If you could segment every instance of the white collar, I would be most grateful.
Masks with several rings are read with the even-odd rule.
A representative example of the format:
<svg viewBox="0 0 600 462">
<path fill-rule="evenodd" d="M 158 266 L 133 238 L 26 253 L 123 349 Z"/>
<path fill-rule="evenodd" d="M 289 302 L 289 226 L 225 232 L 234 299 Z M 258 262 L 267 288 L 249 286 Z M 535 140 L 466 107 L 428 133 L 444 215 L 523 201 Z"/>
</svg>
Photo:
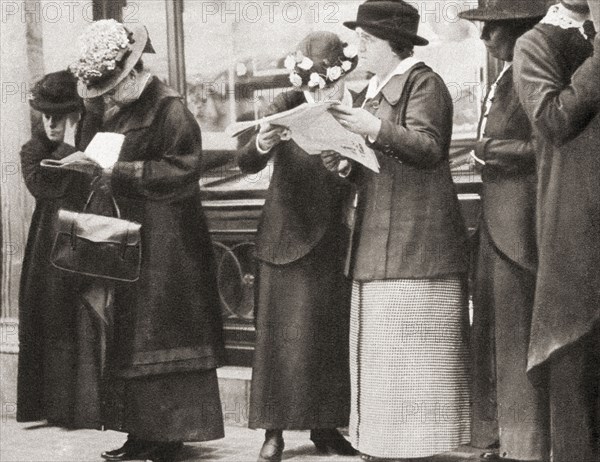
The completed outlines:
<svg viewBox="0 0 600 462">
<path fill-rule="evenodd" d="M 587 40 L 587 36 L 584 31 L 583 26 L 584 22 L 591 19 L 591 14 L 583 14 L 570 10 L 560 3 L 550 7 L 545 17 L 539 22 L 542 24 L 547 24 L 556 26 L 565 29 L 573 28 L 578 29 Z"/>
<path fill-rule="evenodd" d="M 385 87 L 394 76 L 403 74 L 411 68 L 418 63 L 423 62 L 413 57 L 408 57 L 400 62 L 397 67 L 380 82 L 379 78 L 377 75 L 372 78 L 369 83 L 365 100 L 373 98 Z"/>
<path fill-rule="evenodd" d="M 504 62 L 504 66 L 502 70 L 496 80 L 496 84 L 497 83 L 501 80 L 504 75 L 512 66 L 512 62 Z"/>
<path fill-rule="evenodd" d="M 341 103 L 343 106 L 352 107 L 353 105 L 353 99 L 352 95 L 348 89 L 347 86 L 344 91 L 344 94 Z M 311 92 L 305 91 L 303 91 L 305 98 L 308 103 L 315 103 L 315 100 Z"/>
</svg>

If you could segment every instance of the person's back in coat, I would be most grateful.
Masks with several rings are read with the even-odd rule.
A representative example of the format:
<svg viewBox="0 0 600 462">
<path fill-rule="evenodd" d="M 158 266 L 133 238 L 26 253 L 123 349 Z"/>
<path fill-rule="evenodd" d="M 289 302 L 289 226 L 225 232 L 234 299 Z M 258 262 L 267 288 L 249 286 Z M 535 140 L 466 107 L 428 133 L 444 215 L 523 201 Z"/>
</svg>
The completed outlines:
<svg viewBox="0 0 600 462">
<path fill-rule="evenodd" d="M 554 462 L 589 461 L 599 459 L 598 436 L 600 428 L 597 414 L 600 361 L 599 353 L 600 293 L 600 159 L 597 152 L 600 141 L 600 84 L 600 37 L 592 43 L 593 31 L 586 2 L 582 0 L 567 0 L 550 8 L 542 22 L 518 41 L 515 53 L 515 83 L 522 104 L 533 126 L 537 144 L 538 195 L 537 206 L 537 233 L 539 264 L 527 370 L 534 379 L 544 378 L 549 391 L 552 453 Z"/>
</svg>

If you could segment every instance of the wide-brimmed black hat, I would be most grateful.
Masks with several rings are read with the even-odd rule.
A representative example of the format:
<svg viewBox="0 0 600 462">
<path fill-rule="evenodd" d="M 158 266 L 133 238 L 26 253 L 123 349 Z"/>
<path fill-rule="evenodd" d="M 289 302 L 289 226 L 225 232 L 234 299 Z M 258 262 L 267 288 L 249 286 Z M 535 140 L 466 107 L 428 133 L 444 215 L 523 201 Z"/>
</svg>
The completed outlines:
<svg viewBox="0 0 600 462">
<path fill-rule="evenodd" d="M 524 20 L 544 17 L 548 9 L 546 0 L 479 0 L 479 7 L 458 13 L 460 18 L 475 21 L 491 21 L 514 20 Z"/>
<path fill-rule="evenodd" d="M 39 81 L 34 85 L 29 98 L 29 103 L 32 108 L 48 115 L 61 115 L 81 111 L 83 108 L 82 100 L 77 93 L 77 80 L 68 70 L 56 72 L 47 74 Z"/>
<path fill-rule="evenodd" d="M 78 63 L 74 63 L 71 67 L 73 72 L 79 77 L 78 88 L 79 95 L 85 98 L 93 98 L 103 95 L 118 85 L 133 69 L 144 53 L 155 53 L 146 27 L 140 24 L 124 25 L 112 20 L 103 20 L 93 23 L 84 35 L 84 42 L 88 44 L 88 49 L 84 51 Z M 111 46 L 111 41 L 107 40 L 102 30 L 94 26 L 101 23 L 123 28 L 128 38 L 128 44 L 117 59 L 113 69 L 101 68 L 100 76 L 91 80 L 86 80 L 84 75 L 79 70 L 98 54 L 104 52 L 104 48 Z"/>
<path fill-rule="evenodd" d="M 418 10 L 403 0 L 368 0 L 359 6 L 356 21 L 345 22 L 344 25 L 353 30 L 359 27 L 379 38 L 393 42 L 403 41 L 407 40 L 414 45 L 423 46 L 429 43 L 426 39 L 417 35 L 420 18 Z"/>
</svg>

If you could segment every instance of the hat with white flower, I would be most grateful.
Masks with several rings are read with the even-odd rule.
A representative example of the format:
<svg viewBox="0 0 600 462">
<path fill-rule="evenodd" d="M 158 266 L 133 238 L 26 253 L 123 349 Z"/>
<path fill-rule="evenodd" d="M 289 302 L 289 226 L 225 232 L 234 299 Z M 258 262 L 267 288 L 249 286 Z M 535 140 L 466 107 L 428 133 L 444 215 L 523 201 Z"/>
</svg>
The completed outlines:
<svg viewBox="0 0 600 462">
<path fill-rule="evenodd" d="M 316 88 L 323 88 L 336 82 L 354 70 L 358 63 L 358 51 L 355 47 L 344 42 L 334 33 L 320 31 L 310 33 L 299 45 L 297 51 L 286 58 L 285 66 L 290 72 L 290 81 L 297 88 L 307 87 L 311 89 Z"/>
<path fill-rule="evenodd" d="M 85 98 L 92 98 L 100 96 L 111 90 L 123 80 L 132 70 L 141 58 L 143 53 L 155 53 L 150 40 L 146 27 L 140 24 L 124 25 L 113 19 L 94 21 L 80 37 L 81 45 L 81 54 L 79 60 L 70 66 L 70 70 L 78 79 L 78 94 Z"/>
</svg>

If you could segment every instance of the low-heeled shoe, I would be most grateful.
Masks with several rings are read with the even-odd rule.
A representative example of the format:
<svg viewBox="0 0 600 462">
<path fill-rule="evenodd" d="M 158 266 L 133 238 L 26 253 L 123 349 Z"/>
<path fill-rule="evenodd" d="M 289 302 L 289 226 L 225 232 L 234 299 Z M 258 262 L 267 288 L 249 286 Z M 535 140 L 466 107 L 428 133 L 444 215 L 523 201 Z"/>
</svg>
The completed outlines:
<svg viewBox="0 0 600 462">
<path fill-rule="evenodd" d="M 284 442 L 283 438 L 277 437 L 265 439 L 258 458 L 258 462 L 281 462 L 284 449 Z"/>
</svg>

